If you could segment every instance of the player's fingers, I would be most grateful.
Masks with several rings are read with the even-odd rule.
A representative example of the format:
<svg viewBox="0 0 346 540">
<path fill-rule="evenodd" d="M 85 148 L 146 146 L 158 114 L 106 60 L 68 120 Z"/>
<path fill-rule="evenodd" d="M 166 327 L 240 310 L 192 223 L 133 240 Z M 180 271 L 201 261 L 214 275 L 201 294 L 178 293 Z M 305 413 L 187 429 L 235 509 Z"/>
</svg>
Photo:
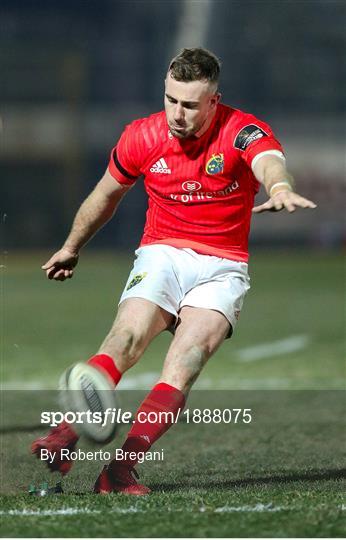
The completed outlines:
<svg viewBox="0 0 346 540">
<path fill-rule="evenodd" d="M 52 259 L 49 260 L 43 265 L 41 267 L 42 270 L 48 270 L 48 269 L 53 267 L 54 265 L 54 263 Z"/>
<path fill-rule="evenodd" d="M 78 254 L 72 254 L 66 249 L 57 252 L 43 265 L 40 267 L 44 270 L 47 270 L 55 266 L 58 267 L 62 267 L 62 266 L 66 267 L 68 266 L 73 267 L 77 264 L 78 260 Z"/>
<path fill-rule="evenodd" d="M 257 206 L 252 209 L 252 212 L 255 213 L 261 213 L 265 211 L 266 210 L 264 210 L 262 205 L 258 206 Z"/>
<path fill-rule="evenodd" d="M 53 279 L 57 270 L 55 266 L 53 266 L 46 269 L 46 275 L 48 279 Z"/>
<path fill-rule="evenodd" d="M 304 198 L 296 194 L 289 193 L 285 194 L 281 194 L 275 197 L 270 199 L 266 202 L 253 208 L 252 211 L 254 213 L 261 213 L 267 211 L 275 212 L 280 211 L 284 208 L 290 213 L 294 212 L 297 206 L 303 208 L 317 208 L 317 206 L 314 202 Z"/>
<path fill-rule="evenodd" d="M 294 212 L 296 209 L 295 205 L 290 201 L 285 201 L 284 205 L 286 210 L 290 213 Z"/>
<path fill-rule="evenodd" d="M 41 268 L 44 270 L 48 270 L 47 269 L 52 267 L 55 265 L 59 264 L 61 261 L 61 259 L 60 252 L 55 252 L 50 258 Z"/>
<path fill-rule="evenodd" d="M 307 199 L 303 199 L 301 203 L 300 201 L 299 207 L 300 206 L 304 208 L 313 208 L 311 209 L 317 208 L 317 206 L 314 202 Z"/>
<path fill-rule="evenodd" d="M 311 208 L 313 209 L 317 207 L 317 205 L 311 201 L 308 200 L 302 197 L 299 196 L 294 198 L 294 200 L 291 200 L 285 201 L 285 205 L 286 209 L 290 212 L 292 212 L 297 208 L 295 207 L 306 208 Z"/>
<path fill-rule="evenodd" d="M 58 281 L 64 281 L 66 279 L 64 271 L 59 271 L 59 273 L 57 273 L 54 277 L 55 280 Z"/>
<path fill-rule="evenodd" d="M 253 213 L 260 213 L 266 211 L 277 212 L 283 210 L 284 208 L 291 212 L 295 211 L 295 206 L 293 202 L 288 195 L 282 193 L 275 196 L 263 204 L 253 208 Z"/>
<path fill-rule="evenodd" d="M 272 210 L 273 206 L 272 202 L 271 200 L 267 201 L 267 202 L 257 206 L 252 209 L 252 212 L 257 213 L 261 213 L 263 212 Z"/>
<path fill-rule="evenodd" d="M 68 269 L 67 268 L 64 272 L 65 279 L 66 277 L 67 279 L 72 277 L 73 273 L 72 270 Z"/>
<path fill-rule="evenodd" d="M 278 200 L 274 199 L 273 202 L 275 210 L 275 211 L 279 211 L 283 209 L 284 207 L 283 201 L 282 203 L 281 200 Z"/>
<path fill-rule="evenodd" d="M 62 269 L 53 268 L 52 270 L 47 272 L 47 277 L 50 279 L 52 279 L 60 281 L 65 279 L 64 272 L 64 270 Z"/>
<path fill-rule="evenodd" d="M 293 196 L 292 192 L 289 191 L 285 192 L 287 191 L 279 193 L 272 198 L 273 202 L 274 202 L 275 210 L 278 211 L 285 209 L 290 213 L 291 213 L 295 211 L 296 197 L 291 197 Z"/>
</svg>

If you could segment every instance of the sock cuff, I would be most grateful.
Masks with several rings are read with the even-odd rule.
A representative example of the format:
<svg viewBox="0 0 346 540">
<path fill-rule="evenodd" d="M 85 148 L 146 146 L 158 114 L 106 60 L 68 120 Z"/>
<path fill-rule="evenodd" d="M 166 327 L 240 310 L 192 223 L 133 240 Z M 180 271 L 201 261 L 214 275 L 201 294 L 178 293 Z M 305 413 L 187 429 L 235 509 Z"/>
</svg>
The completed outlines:
<svg viewBox="0 0 346 540">
<path fill-rule="evenodd" d="M 159 382 L 161 383 L 157 383 L 153 388 L 153 390 L 161 390 L 170 392 L 174 392 L 176 391 L 181 392 L 177 388 L 164 382 Z"/>
<path fill-rule="evenodd" d="M 177 408 L 181 407 L 182 409 L 185 405 L 185 395 L 177 388 L 164 382 L 160 382 L 155 385 L 151 391 L 152 395 L 157 393 L 157 396 L 160 396 L 160 401 L 164 401 L 166 406 L 166 404 L 172 405 L 171 406 L 175 404 Z"/>
<path fill-rule="evenodd" d="M 87 361 L 88 364 L 93 366 L 105 372 L 111 378 L 115 385 L 117 385 L 121 378 L 122 374 L 118 369 L 115 364 L 113 358 L 106 354 L 96 354 Z"/>
</svg>

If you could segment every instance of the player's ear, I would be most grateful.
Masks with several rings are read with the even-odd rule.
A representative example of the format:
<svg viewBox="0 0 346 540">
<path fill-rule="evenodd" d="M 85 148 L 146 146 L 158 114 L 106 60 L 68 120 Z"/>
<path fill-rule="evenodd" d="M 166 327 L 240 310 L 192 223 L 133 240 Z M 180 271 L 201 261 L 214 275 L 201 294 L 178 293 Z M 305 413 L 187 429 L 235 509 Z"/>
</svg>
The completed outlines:
<svg viewBox="0 0 346 540">
<path fill-rule="evenodd" d="M 212 107 L 215 107 L 219 102 L 221 98 L 221 93 L 215 93 L 211 98 L 210 103 Z"/>
</svg>

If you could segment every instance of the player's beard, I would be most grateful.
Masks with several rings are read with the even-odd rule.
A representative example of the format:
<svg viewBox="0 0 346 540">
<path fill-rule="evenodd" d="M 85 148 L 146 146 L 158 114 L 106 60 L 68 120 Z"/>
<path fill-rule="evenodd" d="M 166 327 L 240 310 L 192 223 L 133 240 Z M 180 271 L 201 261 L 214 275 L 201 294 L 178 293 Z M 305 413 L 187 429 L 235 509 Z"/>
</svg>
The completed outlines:
<svg viewBox="0 0 346 540">
<path fill-rule="evenodd" d="M 209 114 L 202 120 L 201 120 L 191 127 L 177 126 L 176 127 L 169 125 L 170 130 L 173 136 L 179 139 L 185 139 L 193 137 L 201 131 L 210 118 Z"/>
<path fill-rule="evenodd" d="M 173 136 L 174 136 L 180 139 L 186 139 L 192 137 L 203 128 L 204 122 L 201 124 L 203 125 L 199 124 L 194 126 L 189 128 L 190 127 L 184 127 L 176 126 L 178 127 L 170 126 L 170 130 Z"/>
<path fill-rule="evenodd" d="M 173 136 L 180 139 L 184 139 L 187 138 L 192 135 L 189 131 L 186 130 L 186 128 L 175 128 L 172 126 L 170 126 L 170 130 Z"/>
</svg>

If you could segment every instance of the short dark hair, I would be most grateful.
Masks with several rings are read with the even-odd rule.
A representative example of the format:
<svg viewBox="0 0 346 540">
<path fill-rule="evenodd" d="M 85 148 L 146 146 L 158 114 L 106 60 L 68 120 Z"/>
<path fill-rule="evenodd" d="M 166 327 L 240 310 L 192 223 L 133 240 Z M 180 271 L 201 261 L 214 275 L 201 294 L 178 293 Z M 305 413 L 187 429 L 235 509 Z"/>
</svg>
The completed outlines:
<svg viewBox="0 0 346 540">
<path fill-rule="evenodd" d="M 178 81 L 189 82 L 199 80 L 207 81 L 217 84 L 219 78 L 221 63 L 219 59 L 212 53 L 206 49 L 200 47 L 198 48 L 184 48 L 170 63 L 168 71 L 173 78 Z"/>
</svg>

